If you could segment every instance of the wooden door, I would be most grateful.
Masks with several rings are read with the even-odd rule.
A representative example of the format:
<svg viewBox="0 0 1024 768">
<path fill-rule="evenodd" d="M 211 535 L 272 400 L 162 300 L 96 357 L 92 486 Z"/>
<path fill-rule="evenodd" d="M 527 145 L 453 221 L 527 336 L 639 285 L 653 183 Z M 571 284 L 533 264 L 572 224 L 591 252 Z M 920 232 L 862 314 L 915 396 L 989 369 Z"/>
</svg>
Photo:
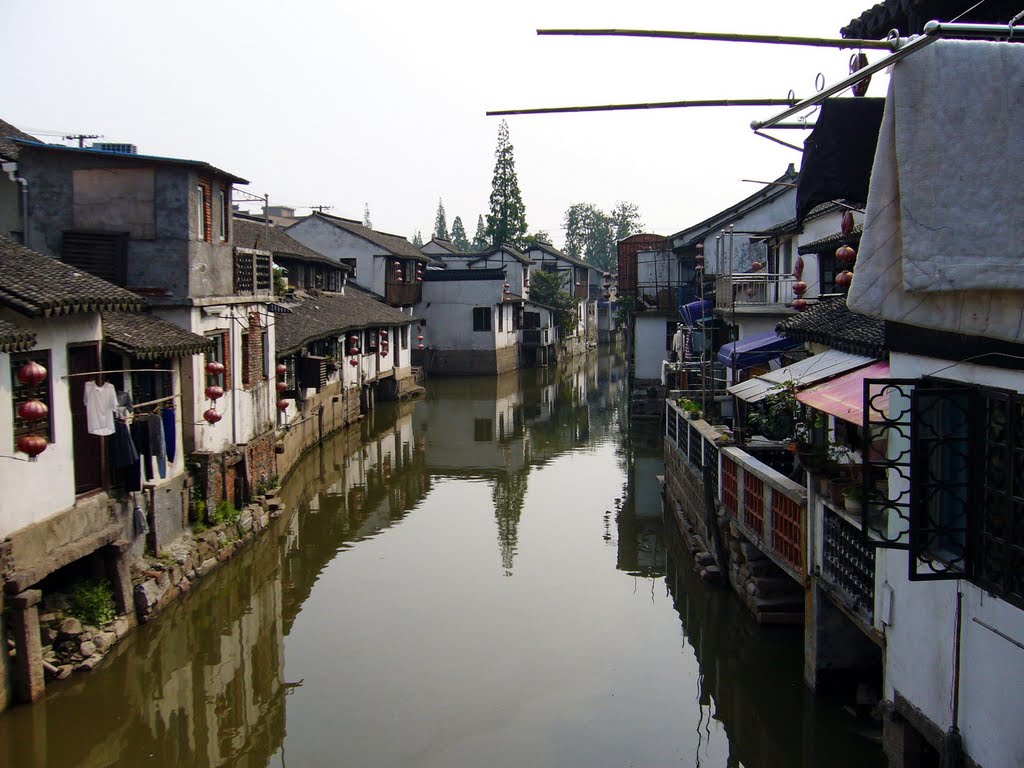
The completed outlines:
<svg viewBox="0 0 1024 768">
<path fill-rule="evenodd" d="M 85 384 L 89 380 L 97 381 L 99 377 L 85 376 L 71 376 L 68 380 L 69 386 L 73 449 L 75 490 L 76 494 L 83 494 L 103 487 L 103 438 L 89 434 L 87 427 L 87 417 L 83 399 Z M 95 345 L 68 347 L 68 373 L 72 374 L 99 370 L 98 347 Z"/>
</svg>

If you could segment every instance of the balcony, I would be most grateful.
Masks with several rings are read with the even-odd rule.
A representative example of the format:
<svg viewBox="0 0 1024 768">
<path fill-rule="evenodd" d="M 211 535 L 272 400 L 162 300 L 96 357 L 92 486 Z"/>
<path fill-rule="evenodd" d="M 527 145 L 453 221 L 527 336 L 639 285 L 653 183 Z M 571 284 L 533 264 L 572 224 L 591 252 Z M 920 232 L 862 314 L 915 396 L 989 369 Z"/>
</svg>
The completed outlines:
<svg viewBox="0 0 1024 768">
<path fill-rule="evenodd" d="M 590 297 L 589 285 L 586 283 L 578 283 L 574 286 L 573 295 L 576 300 L 588 300 Z"/>
<path fill-rule="evenodd" d="M 404 306 L 417 304 L 420 301 L 422 293 L 422 283 L 394 282 L 388 281 L 385 287 L 385 294 L 386 302 L 393 306 Z"/>
<path fill-rule="evenodd" d="M 270 295 L 272 286 L 271 253 L 264 251 L 235 247 L 233 261 L 233 292 L 237 295 Z"/>
<path fill-rule="evenodd" d="M 739 310 L 746 308 L 771 307 L 780 309 L 792 303 L 795 297 L 792 288 L 797 279 L 792 275 L 761 272 L 717 276 L 716 281 L 716 309 L 733 308 Z"/>
<path fill-rule="evenodd" d="M 539 329 L 528 329 L 520 331 L 520 344 L 524 346 L 547 346 L 553 343 L 552 338 L 552 328 L 541 328 Z"/>
</svg>

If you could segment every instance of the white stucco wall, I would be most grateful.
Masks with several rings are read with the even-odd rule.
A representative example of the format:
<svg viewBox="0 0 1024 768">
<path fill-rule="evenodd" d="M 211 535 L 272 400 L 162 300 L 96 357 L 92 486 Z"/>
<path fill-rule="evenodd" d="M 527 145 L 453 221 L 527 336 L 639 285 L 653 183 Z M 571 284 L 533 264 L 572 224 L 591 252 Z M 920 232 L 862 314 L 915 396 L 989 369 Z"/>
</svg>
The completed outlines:
<svg viewBox="0 0 1024 768">
<path fill-rule="evenodd" d="M 350 277 L 356 283 L 383 296 L 385 289 L 385 259 L 376 257 L 383 252 L 381 247 L 314 216 L 309 216 L 287 229 L 287 234 L 316 251 L 335 260 L 356 259 L 356 272 L 354 278 Z"/>
<path fill-rule="evenodd" d="M 51 445 L 33 461 L 27 461 L 24 454 L 16 453 L 13 436 L 12 381 L 9 355 L 0 353 L 0 402 L 6 406 L 0 408 L 0 489 L 0 540 L 28 525 L 41 521 L 70 507 L 75 500 L 73 449 L 69 383 L 65 377 L 68 371 L 67 344 L 97 342 L 101 337 L 99 314 L 86 314 L 33 321 L 18 315 L 0 312 L 0 316 L 37 333 L 37 343 L 32 352 L 50 350 L 51 417 Z"/>
<path fill-rule="evenodd" d="M 770 202 L 750 211 L 734 221 L 730 222 L 736 232 L 758 232 L 795 218 L 796 204 L 795 199 L 796 191 L 793 187 Z M 733 237 L 733 252 L 732 269 L 733 273 L 746 272 L 755 260 L 763 258 L 764 252 L 764 244 L 752 245 L 750 241 L 750 235 L 736 233 Z M 727 274 L 729 270 L 728 253 L 728 237 L 725 238 L 724 256 L 716 260 L 716 251 L 715 238 L 721 233 L 719 228 L 710 233 L 703 239 L 706 269 L 707 275 L 720 274 Z"/>
<path fill-rule="evenodd" d="M 640 313 L 635 316 L 634 335 L 634 361 L 635 367 L 634 376 L 638 379 L 661 379 L 661 362 L 667 358 L 666 341 L 666 323 L 673 319 L 663 315 L 648 315 Z"/>
<path fill-rule="evenodd" d="M 511 321 L 510 316 L 506 315 L 503 334 L 498 332 L 497 312 L 503 293 L 504 280 L 461 280 L 459 281 L 423 282 L 423 299 L 413 313 L 427 321 L 423 331 L 425 345 L 431 348 L 446 350 L 493 350 L 505 347 L 515 342 L 516 335 L 510 331 Z M 473 311 L 474 307 L 488 307 L 491 313 L 491 328 L 490 332 L 473 330 Z M 501 305 L 501 309 L 507 313 L 510 305 Z"/>
<path fill-rule="evenodd" d="M 967 753 L 978 763 L 985 766 L 1024 765 L 1024 730 L 1018 726 L 1024 707 L 1024 688 L 1017 684 L 1024 669 L 1024 651 L 973 620 L 977 619 L 1024 644 L 1024 612 L 967 581 L 909 582 L 907 551 L 878 549 L 876 565 L 876 623 L 886 636 L 885 695 L 890 700 L 896 690 L 944 731 L 952 724 L 952 683 L 954 663 L 955 614 L 958 588 L 963 594 L 962 617 L 960 701 L 959 720 Z M 1024 374 L 970 364 L 950 365 L 949 361 L 901 354 L 891 354 L 890 367 L 892 378 L 914 378 L 934 373 L 946 379 L 1024 392 Z M 890 454 L 910 448 L 906 441 L 890 445 Z M 891 613 L 884 612 L 886 593 L 892 591 Z"/>
<path fill-rule="evenodd" d="M 836 211 L 805 221 L 803 230 L 794 240 L 794 262 L 796 258 L 796 252 L 800 245 L 805 245 L 837 233 L 841 231 L 842 211 Z M 807 254 L 802 257 L 804 261 L 803 279 L 808 285 L 807 297 L 817 297 L 820 293 L 820 272 L 817 254 Z M 859 212 L 853 212 L 855 225 L 863 222 L 863 214 Z"/>
</svg>

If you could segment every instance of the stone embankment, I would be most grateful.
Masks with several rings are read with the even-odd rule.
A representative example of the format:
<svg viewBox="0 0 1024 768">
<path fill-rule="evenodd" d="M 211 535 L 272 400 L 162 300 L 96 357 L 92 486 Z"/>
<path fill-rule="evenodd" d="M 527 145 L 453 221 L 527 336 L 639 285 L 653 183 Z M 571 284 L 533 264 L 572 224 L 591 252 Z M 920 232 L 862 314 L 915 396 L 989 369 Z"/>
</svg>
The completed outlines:
<svg viewBox="0 0 1024 768">
<path fill-rule="evenodd" d="M 105 655 L 139 623 L 151 620 L 181 595 L 186 594 L 205 577 L 269 527 L 271 520 L 283 514 L 283 506 L 274 489 L 242 509 L 236 520 L 220 524 L 198 533 L 179 537 L 159 557 L 145 556 L 132 564 L 132 580 L 135 611 L 116 617 L 100 626 L 91 626 L 68 614 L 68 596 L 55 593 L 44 598 L 39 621 L 43 666 L 46 676 L 52 679 L 63 679 L 76 671 L 91 671 L 102 661 Z"/>
</svg>

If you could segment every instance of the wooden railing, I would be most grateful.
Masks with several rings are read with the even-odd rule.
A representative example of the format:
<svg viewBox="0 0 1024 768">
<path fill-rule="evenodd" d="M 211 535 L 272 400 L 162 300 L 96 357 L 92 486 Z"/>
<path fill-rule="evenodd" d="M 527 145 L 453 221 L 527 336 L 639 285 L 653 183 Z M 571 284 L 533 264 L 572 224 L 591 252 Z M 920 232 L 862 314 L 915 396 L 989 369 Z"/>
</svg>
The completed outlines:
<svg viewBox="0 0 1024 768">
<path fill-rule="evenodd" d="M 399 306 L 412 305 L 419 302 L 422 294 L 422 283 L 392 282 L 387 282 L 385 288 L 385 294 L 386 302 L 393 306 Z"/>
<path fill-rule="evenodd" d="M 693 470 L 715 482 L 714 494 L 717 500 L 743 534 L 793 579 L 803 584 L 807 561 L 806 544 L 807 490 L 739 448 L 720 444 L 723 437 L 714 427 L 702 420 L 688 419 L 684 411 L 672 401 L 666 401 L 666 439 L 676 447 Z"/>
</svg>

